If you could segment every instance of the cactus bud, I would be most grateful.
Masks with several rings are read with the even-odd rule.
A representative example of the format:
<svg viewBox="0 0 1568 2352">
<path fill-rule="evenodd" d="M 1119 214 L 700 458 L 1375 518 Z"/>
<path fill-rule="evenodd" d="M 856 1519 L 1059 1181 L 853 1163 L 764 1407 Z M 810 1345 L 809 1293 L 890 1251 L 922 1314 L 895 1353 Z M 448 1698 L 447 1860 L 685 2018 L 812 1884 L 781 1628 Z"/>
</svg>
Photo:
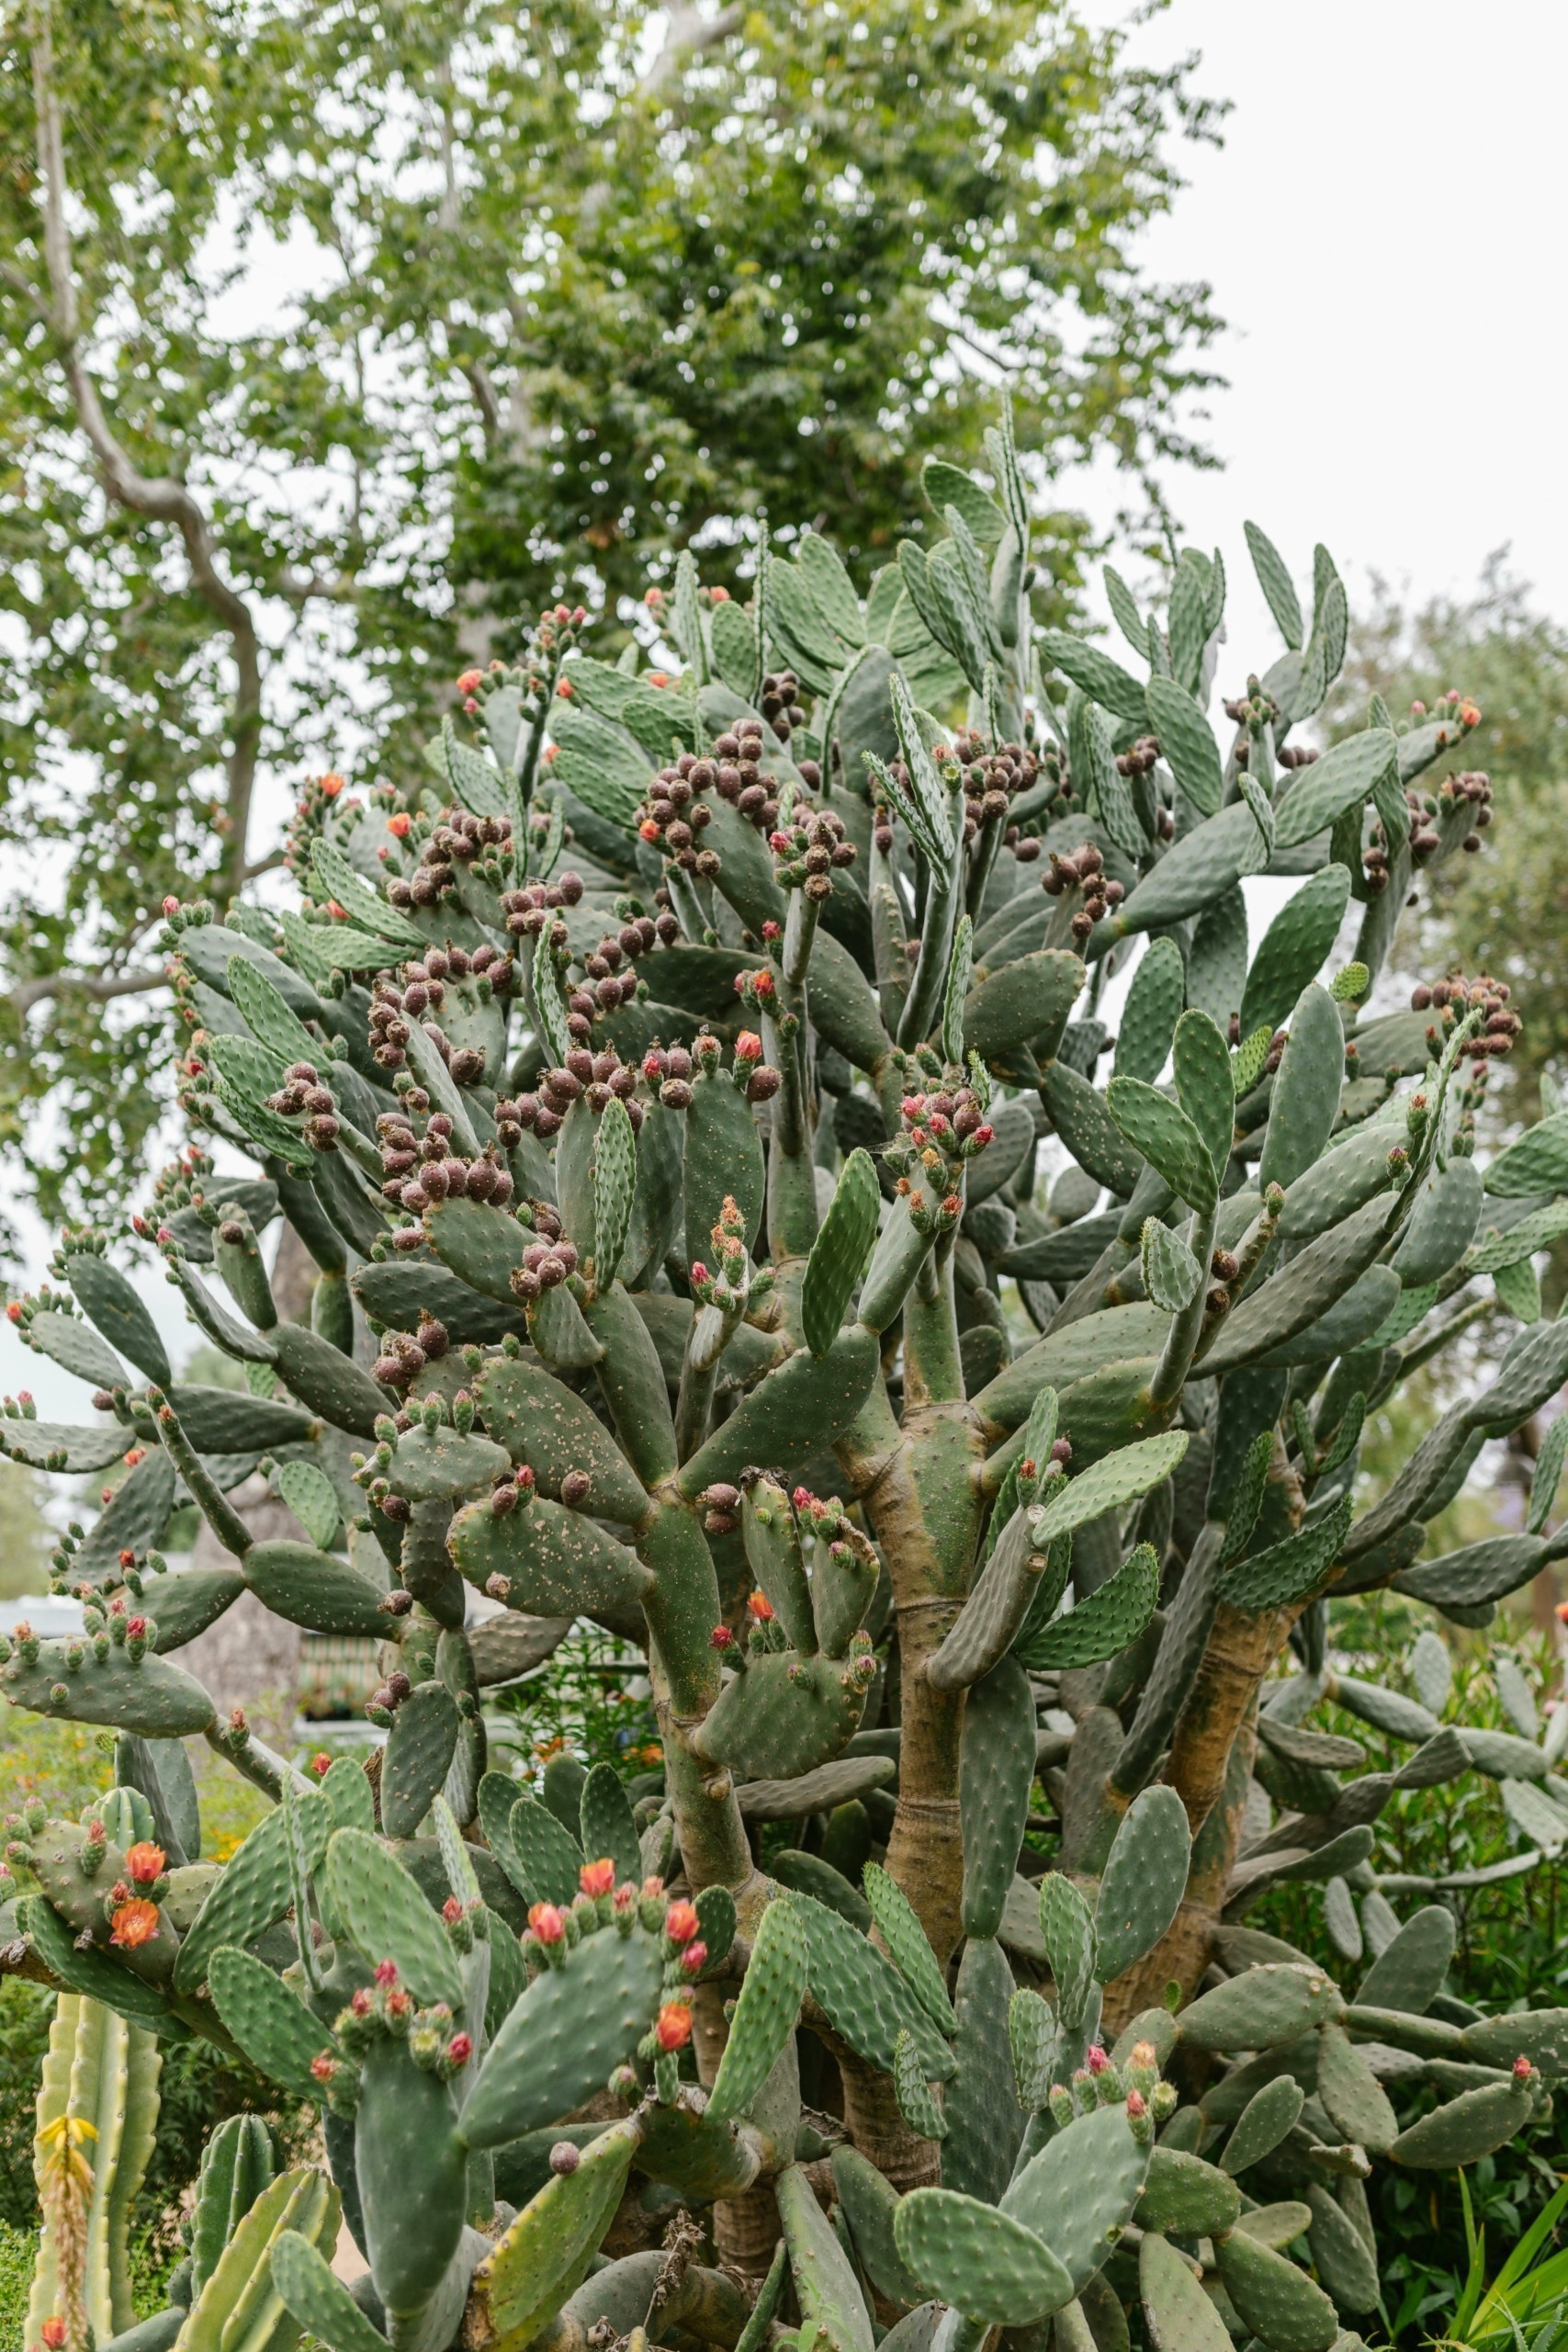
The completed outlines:
<svg viewBox="0 0 1568 2352">
<path fill-rule="evenodd" d="M 685 2046 L 691 2039 L 693 2022 L 691 2007 L 684 2002 L 673 2000 L 664 2004 L 660 2010 L 654 2028 L 654 2035 L 660 2049 L 666 2053 L 674 2053 Z"/>
</svg>

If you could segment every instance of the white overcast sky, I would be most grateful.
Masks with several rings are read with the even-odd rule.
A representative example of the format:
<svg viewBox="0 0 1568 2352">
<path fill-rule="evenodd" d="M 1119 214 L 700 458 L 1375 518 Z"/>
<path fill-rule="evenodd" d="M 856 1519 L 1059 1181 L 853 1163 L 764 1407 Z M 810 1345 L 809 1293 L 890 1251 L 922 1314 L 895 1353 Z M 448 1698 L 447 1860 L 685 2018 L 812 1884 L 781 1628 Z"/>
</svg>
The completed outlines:
<svg viewBox="0 0 1568 2352">
<path fill-rule="evenodd" d="M 1233 588 L 1232 642 L 1245 657 L 1261 602 L 1242 603 L 1245 517 L 1263 524 L 1302 580 L 1315 539 L 1329 546 L 1355 594 L 1374 570 L 1416 597 L 1469 590 L 1489 551 L 1509 543 L 1514 565 L 1552 613 L 1568 616 L 1568 505 L 1563 495 L 1563 93 L 1568 87 L 1568 10 L 1560 0 L 1177 0 L 1134 38 L 1134 55 L 1164 62 L 1194 48 L 1203 54 L 1196 85 L 1233 102 L 1221 150 L 1188 150 L 1189 187 L 1145 245 L 1147 266 L 1166 278 L 1207 277 L 1220 314 L 1233 323 L 1216 356 L 1230 389 L 1213 394 L 1207 439 L 1226 462 L 1223 472 L 1172 481 L 1173 501 L 1196 543 L 1224 550 Z M 1123 7 L 1085 0 L 1095 22 L 1121 20 Z"/>
<path fill-rule="evenodd" d="M 1358 600 L 1375 571 L 1414 599 L 1470 590 L 1488 553 L 1504 545 L 1546 609 L 1568 616 L 1568 520 L 1563 494 L 1563 93 L 1568 90 L 1568 8 L 1559 0 L 1495 0 L 1483 9 L 1449 0 L 1179 0 L 1135 36 L 1134 55 L 1153 61 L 1201 51 L 1199 87 L 1233 102 L 1222 149 L 1188 152 L 1190 186 L 1145 246 L 1145 265 L 1167 278 L 1208 278 L 1228 329 L 1215 357 L 1230 386 L 1213 395 L 1205 435 L 1224 469 L 1168 486 L 1190 537 L 1224 551 L 1232 585 L 1229 636 L 1238 662 L 1269 661 L 1278 647 L 1245 558 L 1243 519 L 1260 521 L 1306 584 L 1314 539 L 1328 544 Z M 25 1351 L 0 1323 L 0 1390 L 32 1386 L 46 1415 L 80 1412 L 80 1385 Z M 157 1273 L 148 1275 L 150 1298 L 178 1351 L 189 1338 Z M 1102 520 L 1120 503 L 1115 484 L 1093 478 L 1074 491 Z M 1097 22 L 1123 17 L 1118 0 L 1083 0 Z M 277 294 L 280 257 L 261 273 Z"/>
</svg>

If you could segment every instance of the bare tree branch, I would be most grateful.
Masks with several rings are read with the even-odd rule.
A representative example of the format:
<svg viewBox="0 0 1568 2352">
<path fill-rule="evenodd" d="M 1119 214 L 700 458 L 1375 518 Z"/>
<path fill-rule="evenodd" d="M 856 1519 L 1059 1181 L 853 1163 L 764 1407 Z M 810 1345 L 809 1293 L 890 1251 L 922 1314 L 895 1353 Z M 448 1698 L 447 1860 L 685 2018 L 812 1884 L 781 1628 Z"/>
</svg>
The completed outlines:
<svg viewBox="0 0 1568 2352">
<path fill-rule="evenodd" d="M 230 635 L 238 675 L 231 723 L 233 742 L 228 763 L 227 841 L 220 887 L 228 896 L 238 889 L 243 871 L 261 732 L 263 653 L 250 607 L 221 571 L 207 515 L 185 484 L 174 477 L 142 475 L 113 431 L 83 355 L 68 220 L 62 110 L 55 81 L 51 0 L 33 0 L 29 25 L 43 210 L 44 249 L 51 300 L 46 310 L 79 423 L 93 450 L 108 496 L 127 509 L 175 526 L 183 539 L 193 587 Z"/>
<path fill-rule="evenodd" d="M 647 96 L 658 90 L 686 55 L 714 47 L 738 30 L 745 18 L 742 6 L 726 6 L 711 17 L 705 17 L 693 0 L 684 0 L 669 10 L 663 44 L 637 83 L 638 96 Z"/>
<path fill-rule="evenodd" d="M 164 970 L 141 969 L 119 974 L 103 974 L 69 970 L 41 975 L 18 984 L 0 1001 L 19 1018 L 39 1002 L 74 993 L 98 1002 L 134 994 L 145 993 L 171 985 Z"/>
</svg>

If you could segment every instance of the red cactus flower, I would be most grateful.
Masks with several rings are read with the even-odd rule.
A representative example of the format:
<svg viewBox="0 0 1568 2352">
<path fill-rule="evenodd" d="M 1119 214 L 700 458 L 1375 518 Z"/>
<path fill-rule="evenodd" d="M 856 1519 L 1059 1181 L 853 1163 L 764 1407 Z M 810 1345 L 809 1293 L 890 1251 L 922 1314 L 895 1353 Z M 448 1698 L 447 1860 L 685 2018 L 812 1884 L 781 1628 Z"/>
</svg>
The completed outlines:
<svg viewBox="0 0 1568 2352">
<path fill-rule="evenodd" d="M 1092 2044 L 1087 2054 L 1087 2064 L 1089 2072 L 1093 2075 L 1098 2075 L 1105 2071 L 1111 2063 L 1108 2054 L 1100 2044 Z"/>
<path fill-rule="evenodd" d="M 1145 2103 L 1141 2094 L 1134 2088 L 1128 2092 L 1126 2102 L 1126 2109 L 1129 2119 L 1135 2120 L 1142 2118 L 1145 2112 Z"/>
<path fill-rule="evenodd" d="M 546 1945 L 554 1945 L 561 1940 L 565 1932 L 565 1922 L 561 1911 L 555 1905 L 546 1903 L 539 1903 L 531 1906 L 528 1915 L 528 1926 L 537 1941 Z"/>
<path fill-rule="evenodd" d="M 377 1984 L 387 1989 L 397 1984 L 399 1973 L 396 1964 L 391 1959 L 385 1959 L 375 1965 L 374 1978 Z"/>
<path fill-rule="evenodd" d="M 410 830 L 412 820 L 410 815 L 405 811 L 399 811 L 387 820 L 387 830 L 400 840 L 406 837 Z"/>
<path fill-rule="evenodd" d="M 472 2056 L 473 2045 L 470 2036 L 465 2032 L 459 2032 L 453 2036 L 446 2048 L 446 2056 L 449 2064 L 456 2067 L 465 2065 Z"/>
<path fill-rule="evenodd" d="M 752 1618 L 759 1623 L 772 1622 L 775 1616 L 774 1609 L 764 1592 L 759 1589 L 750 1594 L 748 1605 Z"/>
<path fill-rule="evenodd" d="M 130 1846 L 126 1854 L 126 1867 L 133 1883 L 139 1885 L 151 1885 L 161 1876 L 166 1867 L 166 1857 L 164 1849 L 150 1841 L 141 1841 Z"/>
<path fill-rule="evenodd" d="M 323 1778 L 331 1767 L 333 1758 L 326 1751 L 319 1751 L 311 1758 L 310 1768 L 311 1773 L 318 1779 Z"/>
<path fill-rule="evenodd" d="M 650 817 L 642 820 L 638 827 L 639 838 L 650 842 L 660 839 L 660 828 L 657 822 Z"/>
<path fill-rule="evenodd" d="M 66 2324 L 62 2317 L 54 2316 L 45 2321 L 40 2329 L 41 2341 L 50 2352 L 59 2352 L 66 2341 Z"/>
<path fill-rule="evenodd" d="M 464 1917 L 464 1905 L 456 1895 L 449 1895 L 442 1905 L 442 1917 L 447 1925 L 456 1925 Z"/>
<path fill-rule="evenodd" d="M 312 2058 L 309 2068 L 314 2079 L 324 2084 L 332 2080 L 336 2072 L 336 2062 L 328 2052 L 323 2051 Z"/>
<path fill-rule="evenodd" d="M 684 1973 L 693 1978 L 699 1975 L 708 1958 L 707 1946 L 698 1939 L 686 1946 L 681 1957 L 681 1966 Z"/>
<path fill-rule="evenodd" d="M 614 1892 L 615 1872 L 613 1860 L 605 1856 L 581 1865 L 579 1875 L 581 1891 L 585 1894 L 595 1898 Z"/>
<path fill-rule="evenodd" d="M 710 1634 L 710 1644 L 716 1650 L 723 1651 L 732 1646 L 734 1640 L 733 1631 L 728 1626 L 721 1623 L 714 1627 Z"/>
<path fill-rule="evenodd" d="M 738 1063 L 751 1064 L 760 1061 L 763 1049 L 761 1038 L 755 1033 L 743 1030 L 737 1038 L 735 1047 L 735 1057 Z"/>
</svg>

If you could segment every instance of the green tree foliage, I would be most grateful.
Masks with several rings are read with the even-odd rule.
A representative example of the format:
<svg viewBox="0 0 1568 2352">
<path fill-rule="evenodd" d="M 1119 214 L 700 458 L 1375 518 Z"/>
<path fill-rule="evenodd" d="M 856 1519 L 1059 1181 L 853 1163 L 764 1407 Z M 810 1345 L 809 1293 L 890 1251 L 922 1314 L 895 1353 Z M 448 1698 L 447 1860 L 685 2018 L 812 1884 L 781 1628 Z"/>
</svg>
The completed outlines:
<svg viewBox="0 0 1568 2352">
<path fill-rule="evenodd" d="M 937 442 L 962 462 L 978 456 L 982 405 L 1005 379 L 1038 458 L 1035 486 L 1102 447 L 1131 473 L 1197 454 L 1183 421 L 1213 323 L 1204 287 L 1150 285 L 1134 268 L 1138 234 L 1172 199 L 1178 140 L 1213 135 L 1217 111 L 1192 94 L 1190 61 L 1157 74 L 1130 65 L 1120 30 L 1089 31 L 1066 0 L 655 10 L 636 0 L 549 0 L 525 15 L 479 0 L 412 8 L 234 0 L 118 9 L 96 0 L 47 0 L 8 25 L 0 107 L 6 153 L 24 161 L 0 189 L 0 393 L 8 454 L 0 512 L 9 681 L 0 734 L 4 839 L 25 846 L 3 900 L 10 1067 L 0 1092 L 0 1136 L 27 1163 L 50 1216 L 121 1179 L 164 1099 L 140 1080 L 154 1062 L 147 938 L 164 895 L 204 888 L 224 903 L 276 861 L 279 807 L 304 765 L 411 770 L 446 698 L 454 619 L 471 654 L 512 651 L 513 622 L 564 589 L 612 610 L 701 536 L 708 577 L 735 577 L 764 509 L 831 528 L 862 580 L 921 518 L 919 462 Z M 277 240 L 299 299 L 271 305 L 246 276 L 252 232 Z M 1061 596 L 1076 584 L 1082 520 L 1064 517 L 1043 570 Z M 51 1093 L 74 1140 L 68 1181 L 33 1114 Z"/>
<path fill-rule="evenodd" d="M 1452 686 L 1474 696 L 1483 715 L 1466 758 L 1490 775 L 1496 815 L 1482 854 L 1446 863 L 1416 917 L 1422 944 L 1404 959 L 1429 969 L 1450 957 L 1470 975 L 1482 969 L 1507 981 L 1529 1015 L 1504 1074 L 1508 1111 L 1529 1117 L 1540 1108 L 1542 1077 L 1568 1075 L 1568 978 L 1562 951 L 1568 904 L 1568 842 L 1562 820 L 1568 801 L 1568 630 L 1537 607 L 1528 588 L 1496 557 L 1488 563 L 1473 595 L 1462 600 L 1438 599 L 1412 612 L 1385 592 L 1354 636 L 1347 673 L 1347 707 L 1363 707 L 1367 690 L 1379 691 L 1395 712 L 1417 698 L 1431 706 Z"/>
</svg>

